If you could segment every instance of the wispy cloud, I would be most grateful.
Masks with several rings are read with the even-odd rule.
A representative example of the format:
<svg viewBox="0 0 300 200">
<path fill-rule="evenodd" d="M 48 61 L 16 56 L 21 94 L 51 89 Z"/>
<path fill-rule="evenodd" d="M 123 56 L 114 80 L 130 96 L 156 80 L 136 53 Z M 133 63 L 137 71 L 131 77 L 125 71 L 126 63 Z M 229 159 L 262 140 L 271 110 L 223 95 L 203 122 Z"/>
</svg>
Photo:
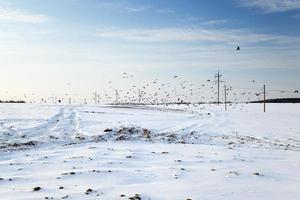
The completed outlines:
<svg viewBox="0 0 300 200">
<path fill-rule="evenodd" d="M 0 43 L 2 44 L 6 44 L 17 43 L 22 37 L 15 33 L 16 32 L 12 32 L 5 30 L 6 31 L 2 30 L 0 32 Z"/>
<path fill-rule="evenodd" d="M 98 3 L 98 7 L 101 8 L 108 10 L 112 10 L 117 11 L 123 13 L 137 13 L 150 11 L 155 12 L 161 14 L 167 14 L 176 12 L 173 9 L 169 8 L 160 8 L 154 7 L 150 5 L 143 5 L 133 4 L 128 2 L 122 1 L 105 1 L 107 2 L 102 2 Z"/>
<path fill-rule="evenodd" d="M 228 20 L 222 19 L 218 20 L 211 20 L 200 23 L 203 25 L 215 25 L 224 24 L 228 22 Z"/>
<path fill-rule="evenodd" d="M 151 7 L 149 6 L 127 6 L 129 7 L 125 7 L 125 10 L 130 13 L 131 12 L 141 12 L 146 11 L 151 9 Z"/>
<path fill-rule="evenodd" d="M 52 18 L 46 15 L 42 14 L 33 14 L 28 12 L 20 11 L 22 10 L 17 10 L 6 8 L 0 7 L 0 21 L 9 22 L 14 22 L 33 23 L 42 23 L 51 20 Z"/>
<path fill-rule="evenodd" d="M 107 29 L 99 31 L 95 34 L 99 37 L 106 38 L 111 38 L 121 40 L 140 42 L 210 42 L 215 43 L 238 44 L 254 44 L 270 42 L 276 44 L 295 44 L 295 42 L 299 44 L 300 38 L 298 37 L 283 36 L 279 35 L 257 33 L 242 29 L 212 29 L 197 27 L 180 28 L 176 27 L 170 28 L 144 29 Z"/>
<path fill-rule="evenodd" d="M 255 8 L 262 12 L 267 13 L 282 12 L 291 10 L 295 10 L 300 9 L 300 1 L 298 0 L 236 0 L 240 6 L 244 7 Z"/>
<path fill-rule="evenodd" d="M 110 10 L 117 10 L 121 12 L 134 13 L 146 11 L 151 9 L 152 8 L 151 6 L 141 5 L 132 5 L 125 2 L 117 1 L 112 1 L 108 2 L 104 2 L 98 3 L 98 7 Z"/>
<path fill-rule="evenodd" d="M 172 9 L 168 8 L 160 8 L 162 9 L 157 9 L 157 12 L 161 14 L 166 14 L 172 13 L 176 12 Z"/>
<path fill-rule="evenodd" d="M 189 17 L 184 17 L 179 19 L 178 21 L 184 23 L 195 23 L 200 21 L 202 19 L 200 17 L 188 16 Z"/>
</svg>

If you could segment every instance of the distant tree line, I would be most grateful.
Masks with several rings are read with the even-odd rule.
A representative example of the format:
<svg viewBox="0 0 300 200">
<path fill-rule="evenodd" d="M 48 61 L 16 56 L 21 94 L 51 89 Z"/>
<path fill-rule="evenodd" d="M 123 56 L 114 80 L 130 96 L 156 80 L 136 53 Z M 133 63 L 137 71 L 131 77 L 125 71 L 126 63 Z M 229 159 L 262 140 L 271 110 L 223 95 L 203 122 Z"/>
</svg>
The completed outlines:
<svg viewBox="0 0 300 200">
<path fill-rule="evenodd" d="M 6 101 L 0 100 L 0 103 L 27 103 L 23 100 L 4 100 Z"/>
<path fill-rule="evenodd" d="M 267 103 L 300 103 L 300 98 L 278 98 L 274 99 L 268 99 L 264 101 Z M 265 102 L 262 100 L 258 100 L 260 101 L 252 101 L 249 103 L 261 103 Z"/>
</svg>

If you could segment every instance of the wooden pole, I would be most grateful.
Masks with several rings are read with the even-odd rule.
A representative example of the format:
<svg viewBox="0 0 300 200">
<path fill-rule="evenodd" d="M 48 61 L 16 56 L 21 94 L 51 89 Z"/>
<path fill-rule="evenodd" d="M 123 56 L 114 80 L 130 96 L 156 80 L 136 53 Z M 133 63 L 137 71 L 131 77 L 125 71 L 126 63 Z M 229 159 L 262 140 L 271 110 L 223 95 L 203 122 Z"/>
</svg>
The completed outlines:
<svg viewBox="0 0 300 200">
<path fill-rule="evenodd" d="M 227 96 L 226 91 L 226 85 L 224 85 L 224 93 L 225 99 L 224 103 L 225 105 L 225 110 L 227 110 L 227 99 L 226 96 L 227 98 L 226 94 Z"/>
<path fill-rule="evenodd" d="M 119 91 L 115 90 L 116 94 L 116 104 L 118 104 L 118 92 Z"/>
<path fill-rule="evenodd" d="M 219 95 L 220 97 L 219 93 L 220 87 L 219 88 L 220 84 L 219 86 L 220 80 L 220 76 L 219 71 L 218 69 L 217 79 L 218 77 L 217 83 L 218 81 L 217 85 L 218 83 L 218 98 L 217 102 L 218 100 L 217 104 L 219 105 L 220 100 L 219 99 Z"/>
<path fill-rule="evenodd" d="M 100 102 L 100 94 L 97 94 L 97 104 L 101 103 Z"/>
<path fill-rule="evenodd" d="M 141 101 L 141 90 L 139 89 L 138 93 L 139 97 L 139 98 L 138 100 L 140 105 Z"/>
<path fill-rule="evenodd" d="M 264 98 L 264 102 L 263 100 L 264 104 L 264 112 L 266 112 L 266 88 L 264 84 L 263 88 Z"/>
</svg>

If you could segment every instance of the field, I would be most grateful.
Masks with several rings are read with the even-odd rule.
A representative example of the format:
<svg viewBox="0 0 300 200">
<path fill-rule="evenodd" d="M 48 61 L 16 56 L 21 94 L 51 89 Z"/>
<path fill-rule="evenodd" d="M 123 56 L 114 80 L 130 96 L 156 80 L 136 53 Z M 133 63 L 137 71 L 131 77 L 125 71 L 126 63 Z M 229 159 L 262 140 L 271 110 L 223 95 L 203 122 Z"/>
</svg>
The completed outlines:
<svg viewBox="0 0 300 200">
<path fill-rule="evenodd" d="M 86 105 L 68 106 L 25 104 L 0 104 L 0 199 L 121 199 L 182 200 L 191 199 L 195 200 L 202 199 L 300 199 L 300 104 L 267 104 L 267 112 L 263 113 L 262 104 L 231 104 L 228 111 L 223 110 L 223 105 L 205 105 L 133 106 L 90 106 Z"/>
</svg>

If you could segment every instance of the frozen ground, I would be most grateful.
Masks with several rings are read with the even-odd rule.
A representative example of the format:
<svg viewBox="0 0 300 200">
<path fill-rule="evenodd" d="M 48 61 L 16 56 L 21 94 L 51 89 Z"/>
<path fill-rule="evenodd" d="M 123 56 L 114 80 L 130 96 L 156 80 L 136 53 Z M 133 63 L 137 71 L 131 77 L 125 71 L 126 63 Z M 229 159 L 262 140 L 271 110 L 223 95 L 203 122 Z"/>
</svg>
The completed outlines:
<svg viewBox="0 0 300 200">
<path fill-rule="evenodd" d="M 225 112 L 222 106 L 203 105 L 197 106 L 142 106 L 138 107 L 102 106 L 61 106 L 0 104 L 0 199 L 145 199 L 159 200 L 214 199 L 300 199 L 300 104 L 267 104 L 267 113 L 262 113 L 262 104 L 242 104 L 229 106 L 229 111 Z"/>
</svg>

